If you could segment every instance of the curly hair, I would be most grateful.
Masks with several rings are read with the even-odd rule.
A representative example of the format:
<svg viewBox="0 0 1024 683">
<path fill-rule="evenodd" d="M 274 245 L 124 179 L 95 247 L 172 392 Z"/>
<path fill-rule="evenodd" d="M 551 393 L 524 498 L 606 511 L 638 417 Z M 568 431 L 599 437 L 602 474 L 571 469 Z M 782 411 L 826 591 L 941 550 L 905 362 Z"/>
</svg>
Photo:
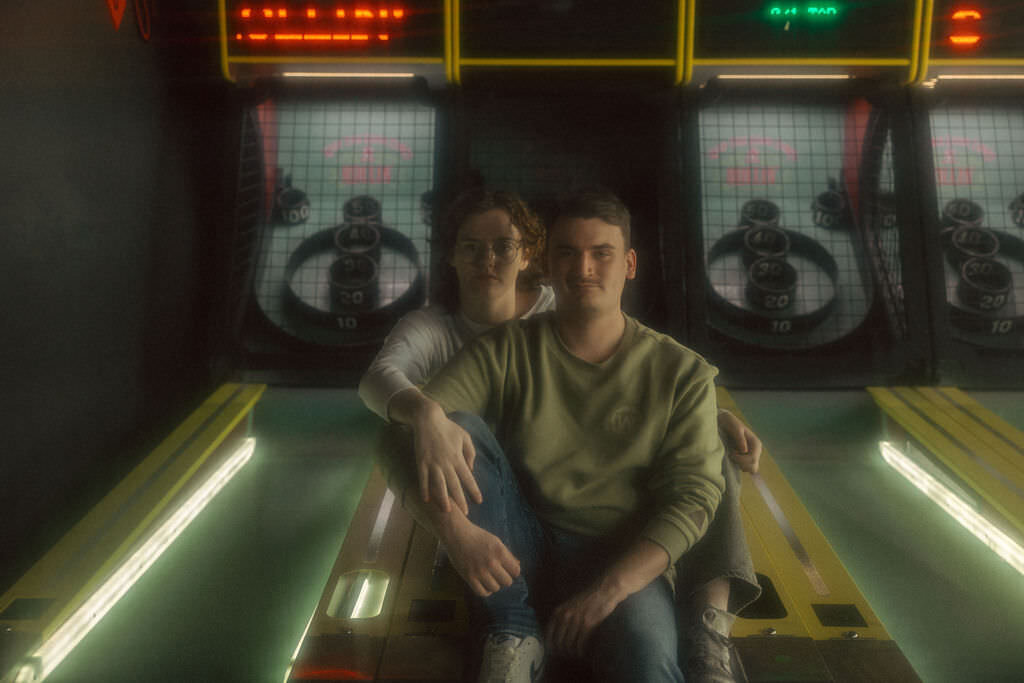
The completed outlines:
<svg viewBox="0 0 1024 683">
<path fill-rule="evenodd" d="M 542 274 L 540 267 L 546 243 L 546 229 L 537 214 L 516 193 L 480 188 L 473 188 L 462 193 L 453 202 L 446 213 L 436 245 L 445 257 L 450 257 L 454 250 L 459 231 L 469 218 L 494 209 L 500 209 L 506 212 L 522 237 L 523 257 L 530 259 L 531 263 L 527 269 L 520 273 L 517 282 L 518 289 L 528 289 L 538 286 Z M 455 270 L 445 258 L 442 264 L 435 291 L 434 300 L 452 313 L 459 309 L 458 282 Z"/>
</svg>

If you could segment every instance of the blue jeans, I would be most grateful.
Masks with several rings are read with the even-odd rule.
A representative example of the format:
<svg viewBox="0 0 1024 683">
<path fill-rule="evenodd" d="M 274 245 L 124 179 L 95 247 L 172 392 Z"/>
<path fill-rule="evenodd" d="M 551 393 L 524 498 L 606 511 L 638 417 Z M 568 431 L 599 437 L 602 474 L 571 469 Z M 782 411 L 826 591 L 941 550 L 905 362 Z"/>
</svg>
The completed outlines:
<svg viewBox="0 0 1024 683">
<path fill-rule="evenodd" d="M 540 520 L 524 497 L 505 453 L 483 421 L 470 414 L 454 413 L 448 416 L 471 435 L 477 455 L 473 472 L 485 502 L 470 505 L 470 520 L 500 538 L 520 562 L 520 574 L 512 584 L 485 598 L 471 596 L 470 603 L 474 624 L 483 636 L 501 632 L 542 639 L 541 623 L 560 602 L 584 589 L 624 551 L 630 539 L 613 539 L 584 536 L 553 527 Z M 628 597 L 595 629 L 589 642 L 587 659 L 601 680 L 613 682 L 637 682 L 684 681 L 678 665 L 678 635 L 673 590 L 666 579 L 659 577 L 644 589 Z"/>
</svg>

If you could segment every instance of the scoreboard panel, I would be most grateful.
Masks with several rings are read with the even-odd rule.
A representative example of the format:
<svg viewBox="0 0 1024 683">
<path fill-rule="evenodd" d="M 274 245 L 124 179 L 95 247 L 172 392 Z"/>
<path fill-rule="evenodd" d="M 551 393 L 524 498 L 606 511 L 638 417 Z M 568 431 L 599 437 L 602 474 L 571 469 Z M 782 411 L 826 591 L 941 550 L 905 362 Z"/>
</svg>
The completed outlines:
<svg viewBox="0 0 1024 683">
<path fill-rule="evenodd" d="M 694 11 L 690 66 L 698 82 L 739 68 L 748 73 L 876 76 L 880 73 L 898 73 L 903 81 L 909 81 L 916 72 L 920 42 L 924 0 L 694 0 Z"/>
<path fill-rule="evenodd" d="M 1024 5 L 1016 0 L 933 0 L 930 22 L 923 51 L 921 74 L 918 80 L 930 86 L 940 79 L 999 79 L 1024 80 Z"/>
<path fill-rule="evenodd" d="M 695 56 L 706 59 L 825 58 L 877 58 L 909 56 L 913 31 L 914 3 L 906 0 L 888 0 L 880 2 L 848 0 L 697 0 L 695 34 Z"/>
<path fill-rule="evenodd" d="M 931 39 L 931 60 L 994 60 L 1015 59 L 1024 62 L 1024 5 L 1017 0 L 934 0 Z"/>
<path fill-rule="evenodd" d="M 378 74 L 395 73 L 388 65 L 403 65 L 400 71 L 429 76 L 443 74 L 449 42 L 447 3 L 442 0 L 302 0 L 220 0 L 222 68 L 229 80 L 285 75 L 307 68 L 323 72 L 337 64 L 376 65 L 369 72 Z"/>
<path fill-rule="evenodd" d="M 542 3 L 535 0 L 509 0 L 505 2 L 461 2 L 460 36 L 462 58 L 523 59 L 674 59 L 678 45 L 678 23 L 681 3 L 676 0 L 649 0 L 640 7 L 627 3 L 613 3 L 602 0 Z"/>
</svg>

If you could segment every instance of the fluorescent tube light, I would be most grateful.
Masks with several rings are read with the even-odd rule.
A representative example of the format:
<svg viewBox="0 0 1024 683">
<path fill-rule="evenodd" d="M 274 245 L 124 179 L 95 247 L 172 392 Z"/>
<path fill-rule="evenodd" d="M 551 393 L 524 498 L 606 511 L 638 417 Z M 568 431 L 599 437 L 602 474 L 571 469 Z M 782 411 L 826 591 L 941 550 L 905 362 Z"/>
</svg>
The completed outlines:
<svg viewBox="0 0 1024 683">
<path fill-rule="evenodd" d="M 847 74 L 724 74 L 717 77 L 722 80 L 846 80 L 853 77 Z"/>
<path fill-rule="evenodd" d="M 296 78 L 412 78 L 416 75 L 412 73 L 401 73 L 397 72 L 393 73 L 349 72 L 283 72 L 283 77 Z"/>
<path fill-rule="evenodd" d="M 150 567 L 164 551 L 204 508 L 207 504 L 250 459 L 254 451 L 255 439 L 247 438 L 171 516 L 167 518 L 131 556 L 44 642 L 33 653 L 28 664 L 21 667 L 15 677 L 15 683 L 43 681 Z"/>
<path fill-rule="evenodd" d="M 893 445 L 891 442 L 884 441 L 879 444 L 881 453 L 885 461 L 941 507 L 956 520 L 1018 571 L 1024 575 L 1024 548 L 1008 535 L 987 519 Z"/>
</svg>

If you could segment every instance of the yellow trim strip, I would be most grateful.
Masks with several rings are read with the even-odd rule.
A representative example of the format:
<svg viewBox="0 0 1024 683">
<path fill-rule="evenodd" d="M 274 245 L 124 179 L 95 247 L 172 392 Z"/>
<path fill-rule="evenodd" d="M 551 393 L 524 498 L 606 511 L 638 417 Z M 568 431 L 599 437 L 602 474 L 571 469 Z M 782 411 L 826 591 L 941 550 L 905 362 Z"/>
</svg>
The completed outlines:
<svg viewBox="0 0 1024 683">
<path fill-rule="evenodd" d="M 977 437 L 965 429 L 920 392 L 910 387 L 892 387 L 894 394 L 932 420 L 951 437 L 960 442 L 947 449 L 932 451 L 1014 526 L 1024 533 L 1024 498 L 1021 494 L 1024 489 L 1024 475 L 1014 468 L 1007 469 L 990 449 L 976 449 Z"/>
<path fill-rule="evenodd" d="M 1016 485 L 1020 491 L 1024 491 L 1024 450 L 1017 446 L 1012 438 L 1005 438 L 980 420 L 968 409 L 966 404 L 972 401 L 964 394 L 964 404 L 954 401 L 946 391 L 958 392 L 955 388 L 947 387 L 945 391 L 932 387 L 920 387 L 916 390 L 934 405 L 942 414 L 969 434 L 970 439 L 969 443 L 978 451 L 979 457 L 984 453 L 986 462 L 1008 480 L 1017 479 Z"/>
<path fill-rule="evenodd" d="M 928 451 L 944 464 L 1019 531 L 1024 532 L 1024 501 L 1010 487 L 991 472 L 980 462 L 961 445 L 972 442 L 972 437 L 947 421 L 940 423 L 934 417 L 944 418 L 940 412 L 937 416 L 929 401 L 909 387 L 869 387 L 868 390 L 882 410 L 898 423 Z M 1005 477 L 1011 485 L 1021 487 L 1021 476 Z M 960 444 L 955 443 L 953 439 L 960 440 Z M 997 471 L 1000 476 L 1007 476 Z"/>
<path fill-rule="evenodd" d="M 932 27 L 934 8 L 934 0 L 925 0 L 924 13 L 921 26 L 922 35 L 917 68 L 917 72 L 913 77 L 911 84 L 916 85 L 920 85 L 926 78 L 928 73 L 931 48 Z"/>
<path fill-rule="evenodd" d="M 379 58 L 374 59 L 366 58 L 324 57 L 291 57 L 287 58 L 269 57 L 239 57 L 229 57 L 229 63 L 270 64 L 284 63 L 297 64 L 377 64 L 444 64 L 443 58 L 413 57 Z"/>
<path fill-rule="evenodd" d="M 759 475 L 768 487 L 827 588 L 828 595 L 822 596 L 812 584 L 803 565 L 762 497 L 746 476 L 742 493 L 744 506 L 755 527 L 764 540 L 773 564 L 779 569 L 779 576 L 809 634 L 816 640 L 842 638 L 847 631 L 856 631 L 861 638 L 891 640 L 890 636 L 847 572 L 843 565 L 767 450 L 762 453 Z M 866 627 L 824 626 L 813 609 L 814 604 L 854 604 L 866 623 Z M 718 387 L 718 404 L 744 419 L 735 402 L 725 389 Z"/>
<path fill-rule="evenodd" d="M 711 59 L 707 58 L 693 58 L 693 64 L 701 66 L 727 66 L 731 65 L 744 66 L 770 66 L 774 65 L 797 66 L 908 66 L 912 60 L 901 58 L 808 58 L 762 58 L 752 59 L 730 58 Z"/>
<path fill-rule="evenodd" d="M 453 63 L 452 26 L 453 0 L 444 0 L 444 51 L 445 73 L 446 82 L 450 84 L 453 82 Z"/>
<path fill-rule="evenodd" d="M 915 0 L 915 4 L 912 22 L 912 27 L 911 64 L 908 70 L 907 78 L 900 83 L 904 86 L 915 82 L 919 75 L 919 69 L 923 59 L 926 61 L 926 55 L 922 56 L 921 50 L 922 36 L 924 29 L 922 25 L 922 0 Z M 933 0 L 927 0 L 929 3 Z"/>
<path fill-rule="evenodd" d="M 939 390 L 953 402 L 960 406 L 980 421 L 984 423 L 992 430 L 1015 444 L 1020 448 L 1024 450 L 1024 433 L 985 407 L 977 401 L 955 387 L 944 387 Z M 1024 459 L 1017 464 L 1024 469 Z"/>
<path fill-rule="evenodd" d="M 783 606 L 787 613 L 785 617 L 770 619 L 754 619 L 739 617 L 734 624 L 731 633 L 734 638 L 765 635 L 766 630 L 771 629 L 774 636 L 784 637 L 810 638 L 807 628 L 794 608 L 795 603 L 785 586 L 767 548 L 766 541 L 759 532 L 757 526 L 752 520 L 749 508 L 756 508 L 756 502 L 751 497 L 754 493 L 745 493 L 751 489 L 749 479 L 745 476 L 741 495 L 741 516 L 744 530 L 755 571 L 770 579 Z"/>
<path fill-rule="evenodd" d="M 956 66 L 960 65 L 971 66 L 1024 66 L 1024 59 L 1011 58 L 999 59 L 956 59 L 945 58 L 941 59 L 933 59 L 930 63 L 936 66 Z"/>
<path fill-rule="evenodd" d="M 688 38 L 686 32 L 687 24 L 686 17 L 688 10 L 689 0 L 679 0 L 677 9 L 676 40 L 676 66 L 674 80 L 674 85 L 678 86 L 683 83 L 685 76 L 685 70 L 687 43 Z"/>
<path fill-rule="evenodd" d="M 236 82 L 230 71 L 228 60 L 227 28 L 226 26 L 227 20 L 225 4 L 225 0 L 218 0 L 218 11 L 220 44 L 220 55 L 221 69 L 224 76 L 229 82 Z"/>
<path fill-rule="evenodd" d="M 683 81 L 686 85 L 692 81 L 694 60 L 695 27 L 696 21 L 696 0 L 687 0 L 686 54 L 685 63 L 685 72 Z"/>
<path fill-rule="evenodd" d="M 453 10 L 451 14 L 452 20 L 453 41 L 452 46 L 452 70 L 453 82 L 457 85 L 461 85 L 461 67 L 462 63 L 461 52 L 461 0 L 453 0 Z"/>
<path fill-rule="evenodd" d="M 518 58 L 514 59 L 488 58 L 468 58 L 460 61 L 460 65 L 483 67 L 499 67 L 503 66 L 526 67 L 638 67 L 672 67 L 676 65 L 676 61 L 672 59 L 574 59 Z"/>
</svg>

